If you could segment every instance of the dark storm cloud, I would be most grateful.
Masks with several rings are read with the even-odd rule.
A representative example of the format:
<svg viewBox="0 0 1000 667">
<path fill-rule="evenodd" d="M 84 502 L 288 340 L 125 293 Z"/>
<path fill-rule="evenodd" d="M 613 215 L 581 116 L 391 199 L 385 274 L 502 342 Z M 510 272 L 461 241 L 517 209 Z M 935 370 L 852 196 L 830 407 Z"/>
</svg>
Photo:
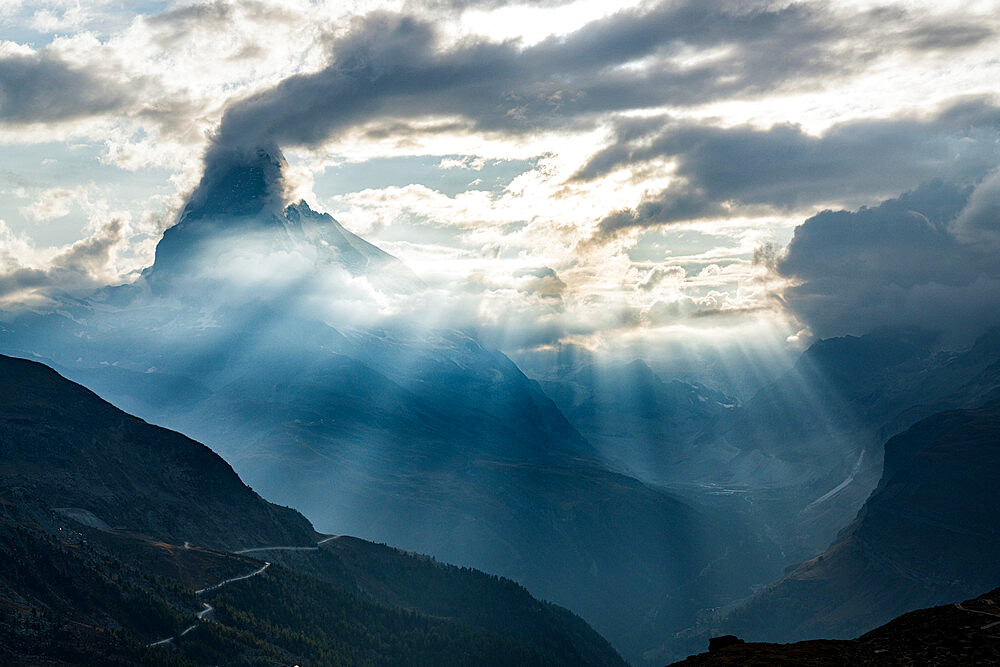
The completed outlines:
<svg viewBox="0 0 1000 667">
<path fill-rule="evenodd" d="M 948 343 L 966 343 L 1000 319 L 1000 255 L 997 244 L 967 241 L 959 231 L 970 217 L 982 232 L 984 228 L 997 238 L 1000 233 L 1000 178 L 994 175 L 975 187 L 932 181 L 876 207 L 849 211 L 824 211 L 798 227 L 784 257 L 775 264 L 778 273 L 796 284 L 785 292 L 787 306 L 819 337 L 865 333 L 880 327 L 906 325 L 946 332 Z"/>
<path fill-rule="evenodd" d="M 748 126 L 722 127 L 664 118 L 621 121 L 614 141 L 591 158 L 573 178 L 576 182 L 591 180 L 622 168 L 638 169 L 656 159 L 676 162 L 675 179 L 666 190 L 650 195 L 634 209 L 613 214 L 600 223 L 598 235 L 607 235 L 628 227 L 642 227 L 723 214 L 726 206 L 753 210 L 753 206 L 782 211 L 831 202 L 857 203 L 905 190 L 936 176 L 963 182 L 975 181 L 1000 162 L 1000 108 L 981 98 L 953 105 L 931 118 L 854 121 L 834 126 L 820 136 L 809 135 L 796 125 L 780 125 L 764 130 Z"/>
<path fill-rule="evenodd" d="M 76 67 L 62 60 L 41 53 L 0 58 L 0 123 L 21 124 L 64 121 L 98 115 L 123 109 L 133 101 L 133 94 L 127 87 Z"/>
<path fill-rule="evenodd" d="M 568 4 L 575 0 L 410 0 L 404 4 L 404 11 L 411 12 L 440 9 L 451 10 L 482 9 L 494 9 L 514 5 L 537 7 L 553 7 Z"/>
<path fill-rule="evenodd" d="M 758 66 L 761 57 L 740 52 L 720 62 L 687 68 L 665 62 L 654 67 L 623 70 L 618 66 L 651 56 L 667 56 L 682 45 L 723 45 L 741 34 L 747 46 L 783 33 L 798 34 L 801 42 L 817 40 L 823 31 L 809 15 L 763 11 L 734 16 L 706 5 L 697 9 L 660 7 L 648 12 L 628 11 L 587 26 L 565 38 L 553 38 L 526 49 L 515 42 L 470 41 L 443 52 L 431 24 L 410 17 L 381 13 L 358 20 L 347 35 L 331 42 L 332 63 L 319 73 L 292 77 L 271 90 L 234 105 L 225 116 L 220 133 L 220 143 L 245 142 L 314 144 L 353 124 L 379 118 L 395 120 L 433 115 L 459 115 L 472 129 L 518 131 L 565 124 L 597 113 L 665 104 L 697 103 L 751 88 L 770 88 L 780 83 L 792 65 Z M 691 33 L 689 29 L 697 24 L 736 23 L 714 33 Z M 794 67 L 799 71 L 810 69 L 804 57 Z"/>
<path fill-rule="evenodd" d="M 330 64 L 319 72 L 291 77 L 275 87 L 233 104 L 226 112 L 216 140 L 221 147 L 317 144 L 349 127 L 365 123 L 397 123 L 430 116 L 456 116 L 472 131 L 522 132 L 554 127 L 565 129 L 610 112 L 670 105 L 689 105 L 821 83 L 831 77 L 859 71 L 890 50 L 918 49 L 931 42 L 941 49 L 947 40 L 933 38 L 936 28 L 901 11 L 881 17 L 875 29 L 869 15 L 841 15 L 813 4 L 669 2 L 622 11 L 563 37 L 552 37 L 528 48 L 515 41 L 499 43 L 470 38 L 445 49 L 431 24 L 409 16 L 379 12 L 355 20 L 346 33 L 329 41 Z M 952 49 L 966 48 L 982 37 L 972 30 L 949 45 Z M 710 58 L 685 62 L 679 55 L 710 53 Z"/>
<path fill-rule="evenodd" d="M 606 217 L 600 222 L 597 232 L 597 238 L 609 237 L 625 229 L 655 225 L 724 215 L 727 211 L 723 205 L 711 199 L 703 189 L 692 187 L 690 183 L 677 180 L 656 196 L 647 197 L 635 209 L 621 210 Z"/>
</svg>

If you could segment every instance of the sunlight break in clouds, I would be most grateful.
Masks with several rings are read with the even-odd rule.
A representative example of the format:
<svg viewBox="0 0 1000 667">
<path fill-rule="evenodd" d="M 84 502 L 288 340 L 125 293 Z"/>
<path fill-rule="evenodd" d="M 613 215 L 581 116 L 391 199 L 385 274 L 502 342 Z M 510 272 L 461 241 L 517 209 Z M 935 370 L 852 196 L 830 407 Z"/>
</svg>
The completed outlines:
<svg viewBox="0 0 1000 667">
<path fill-rule="evenodd" d="M 871 208 L 939 179 L 967 193 L 1000 165 L 997 148 L 1000 11 L 995 3 L 655 2 L 610 6 L 601 2 L 408 1 L 398 2 L 318 3 L 150 3 L 128 12 L 111 3 L 5 3 L 0 12 L 0 134 L 6 169 L 0 177 L 0 284 L 4 303 L 38 307 L 58 293 L 81 293 L 101 284 L 128 281 L 152 261 L 152 249 L 218 147 L 277 145 L 289 158 L 285 189 L 406 262 L 439 298 L 455 303 L 509 352 L 572 342 L 607 349 L 692 336 L 703 339 L 763 336 L 802 344 L 813 334 L 857 333 L 880 322 L 877 306 L 854 305 L 871 317 L 832 326 L 819 315 L 833 304 L 851 304 L 854 292 L 830 293 L 821 256 L 799 261 L 822 210 Z M 936 224 L 957 245 L 995 235 L 985 218 L 998 189 L 984 183 L 964 208 L 959 198 Z M 989 306 L 994 265 L 975 259 L 982 285 L 946 272 L 916 280 L 939 300 L 968 299 L 974 310 Z M 920 214 L 932 222 L 943 216 L 929 199 Z M 778 259 L 761 263 L 762 247 Z"/>
</svg>

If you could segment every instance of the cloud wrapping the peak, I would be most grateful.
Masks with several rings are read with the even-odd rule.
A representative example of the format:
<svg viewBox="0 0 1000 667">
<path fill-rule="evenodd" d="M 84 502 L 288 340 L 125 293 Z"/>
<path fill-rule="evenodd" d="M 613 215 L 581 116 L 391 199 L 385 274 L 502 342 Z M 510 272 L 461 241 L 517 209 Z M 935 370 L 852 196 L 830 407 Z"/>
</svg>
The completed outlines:
<svg viewBox="0 0 1000 667">
<path fill-rule="evenodd" d="M 591 122 L 596 114 L 671 106 L 687 106 L 744 96 L 753 96 L 867 68 L 883 51 L 884 45 L 862 47 L 859 32 L 872 32 L 869 17 L 837 14 L 814 4 L 729 3 L 716 1 L 663 3 L 618 12 L 562 37 L 552 37 L 532 46 L 470 37 L 448 45 L 430 22 L 407 15 L 379 11 L 354 19 L 347 30 L 329 39 L 330 63 L 318 72 L 293 76 L 274 87 L 232 104 L 226 111 L 216 140 L 223 146 L 279 144 L 316 145 L 357 124 L 434 117 L 460 118 L 467 128 L 482 131 L 528 132 L 542 128 L 568 129 L 572 124 Z M 933 39 L 934 25 L 899 11 L 881 17 L 881 37 L 903 50 L 925 48 L 929 40 L 941 48 L 963 49 L 986 37 L 973 30 L 953 43 Z M 713 57 L 691 61 L 686 57 L 690 50 L 713 50 Z"/>
</svg>

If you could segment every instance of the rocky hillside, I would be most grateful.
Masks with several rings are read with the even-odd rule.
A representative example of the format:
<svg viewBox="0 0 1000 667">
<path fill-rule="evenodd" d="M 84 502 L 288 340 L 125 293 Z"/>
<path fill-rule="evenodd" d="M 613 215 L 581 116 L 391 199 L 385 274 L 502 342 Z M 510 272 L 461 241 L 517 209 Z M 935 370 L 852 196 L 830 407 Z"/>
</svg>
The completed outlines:
<svg viewBox="0 0 1000 667">
<path fill-rule="evenodd" d="M 812 640 L 789 644 L 745 643 L 732 636 L 715 638 L 708 652 L 693 656 L 675 664 L 689 667 L 723 665 L 755 666 L 790 665 L 990 665 L 1000 662 L 1000 642 L 995 634 L 1000 621 L 1000 588 L 984 595 L 961 603 L 950 604 L 908 613 L 879 628 L 852 640 Z"/>
</svg>

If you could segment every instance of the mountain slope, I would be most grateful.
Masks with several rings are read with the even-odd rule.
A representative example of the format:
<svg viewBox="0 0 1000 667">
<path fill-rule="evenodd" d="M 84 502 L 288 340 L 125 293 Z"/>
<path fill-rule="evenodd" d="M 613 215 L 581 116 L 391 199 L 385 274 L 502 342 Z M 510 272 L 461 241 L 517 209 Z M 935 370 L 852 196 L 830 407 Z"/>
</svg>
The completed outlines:
<svg viewBox="0 0 1000 667">
<path fill-rule="evenodd" d="M 32 499 L 44 499 L 49 508 L 80 508 L 98 518 L 103 524 L 161 537 L 175 543 L 194 542 L 206 546 L 233 550 L 263 544 L 313 545 L 317 536 L 307 521 L 296 512 L 266 502 L 241 482 L 226 462 L 205 447 L 181 435 L 145 423 L 109 405 L 87 389 L 71 383 L 40 363 L 0 356 L 0 381 L 5 399 L 0 404 L 0 457 L 5 462 L 0 472 L 0 494 L 15 503 L 28 493 Z"/>
<path fill-rule="evenodd" d="M 922 420 L 886 443 L 884 472 L 881 481 L 852 524 L 825 553 L 794 568 L 785 578 L 760 593 L 723 621 L 721 627 L 746 637 L 782 641 L 813 637 L 847 637 L 866 630 L 908 610 L 968 596 L 1000 582 L 1000 404 L 994 403 L 977 409 L 942 412 Z"/>
<path fill-rule="evenodd" d="M 301 514 L 269 504 L 247 487 L 217 455 L 192 440 L 129 416 L 38 363 L 0 356 L 0 447 L 5 465 L 0 473 L 0 552 L 6 564 L 0 577 L 0 659 L 19 662 L 53 661 L 59 664 L 288 664 L 296 662 L 398 664 L 623 664 L 612 648 L 580 619 L 563 609 L 536 600 L 515 583 L 354 539 L 320 538 Z M 284 559 L 289 554 L 307 556 L 306 560 Z"/>
</svg>

